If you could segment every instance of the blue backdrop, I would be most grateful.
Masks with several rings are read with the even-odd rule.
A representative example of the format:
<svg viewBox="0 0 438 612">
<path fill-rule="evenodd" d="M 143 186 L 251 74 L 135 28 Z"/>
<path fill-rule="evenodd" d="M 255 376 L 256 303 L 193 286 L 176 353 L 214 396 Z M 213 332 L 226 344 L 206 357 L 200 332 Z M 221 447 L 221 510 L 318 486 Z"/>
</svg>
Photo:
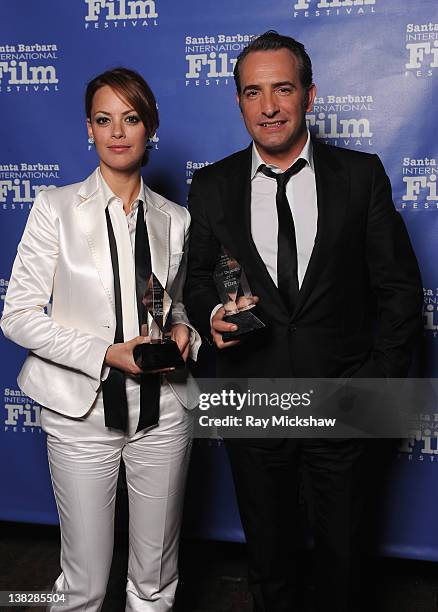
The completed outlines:
<svg viewBox="0 0 438 612">
<path fill-rule="evenodd" d="M 318 93 L 314 111 L 307 119 L 317 137 L 332 144 L 380 154 L 392 181 L 395 204 L 406 222 L 421 266 L 425 290 L 425 347 L 422 374 L 435 377 L 438 371 L 438 273 L 434 255 L 438 252 L 437 138 L 438 122 L 434 99 L 438 92 L 438 6 L 436 0 L 214 0 L 43 0 L 31 3 L 24 0 L 2 1 L 0 28 L 0 89 L 2 146 L 0 150 L 0 294 L 3 299 L 17 245 L 37 191 L 84 179 L 96 165 L 95 151 L 87 144 L 82 94 L 87 80 L 111 66 L 124 65 L 142 71 L 157 96 L 161 122 L 144 175 L 149 185 L 184 205 L 193 171 L 247 145 L 248 141 L 235 101 L 232 71 L 235 58 L 251 37 L 273 27 L 304 42 L 312 58 Z M 0 427 L 0 463 L 2 467 L 0 519 L 55 523 L 57 519 L 46 462 L 44 438 L 39 422 L 39 407 L 19 391 L 15 380 L 25 352 L 0 338 L 0 392 L 3 396 Z M 385 527 L 382 548 L 387 554 L 438 560 L 438 523 L 435 516 L 438 497 L 438 416 L 436 422 L 424 421 L 413 439 L 405 442 L 394 460 L 382 512 Z M 242 539 L 228 467 L 220 444 L 201 442 L 195 452 L 196 464 L 189 497 L 201 498 L 193 525 L 201 536 Z"/>
</svg>

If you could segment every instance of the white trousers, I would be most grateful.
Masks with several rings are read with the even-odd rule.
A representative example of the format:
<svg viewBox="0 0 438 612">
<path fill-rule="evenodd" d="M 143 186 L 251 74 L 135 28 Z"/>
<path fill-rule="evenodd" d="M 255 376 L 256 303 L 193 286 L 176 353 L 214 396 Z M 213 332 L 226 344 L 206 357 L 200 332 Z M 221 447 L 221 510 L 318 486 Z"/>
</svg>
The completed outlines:
<svg viewBox="0 0 438 612">
<path fill-rule="evenodd" d="M 127 391 L 129 414 L 129 429 L 127 434 L 105 427 L 103 404 L 101 393 L 86 418 L 72 419 L 46 409 L 42 409 L 42 426 L 47 435 L 49 465 L 60 519 L 61 533 L 61 573 L 54 586 L 53 593 L 65 592 L 68 599 L 68 605 L 51 605 L 50 612 L 95 612 L 101 609 L 107 585 L 113 552 L 115 497 L 121 455 L 125 461 L 129 503 L 129 555 L 126 610 L 134 612 L 169 612 L 172 608 L 178 579 L 177 556 L 185 482 L 190 453 L 193 421 L 190 413 L 183 408 L 165 381 L 161 388 L 159 426 L 135 433 L 139 410 L 139 386 L 135 381 L 127 380 Z"/>
</svg>

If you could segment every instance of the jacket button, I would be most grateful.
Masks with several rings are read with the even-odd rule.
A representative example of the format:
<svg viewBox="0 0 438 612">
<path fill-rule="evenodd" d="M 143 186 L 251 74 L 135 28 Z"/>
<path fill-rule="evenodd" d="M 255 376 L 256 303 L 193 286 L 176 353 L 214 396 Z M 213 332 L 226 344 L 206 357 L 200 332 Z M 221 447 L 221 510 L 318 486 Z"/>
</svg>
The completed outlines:
<svg viewBox="0 0 438 612">
<path fill-rule="evenodd" d="M 292 332 L 296 331 L 297 327 L 294 325 L 290 325 L 289 328 L 290 331 Z"/>
</svg>

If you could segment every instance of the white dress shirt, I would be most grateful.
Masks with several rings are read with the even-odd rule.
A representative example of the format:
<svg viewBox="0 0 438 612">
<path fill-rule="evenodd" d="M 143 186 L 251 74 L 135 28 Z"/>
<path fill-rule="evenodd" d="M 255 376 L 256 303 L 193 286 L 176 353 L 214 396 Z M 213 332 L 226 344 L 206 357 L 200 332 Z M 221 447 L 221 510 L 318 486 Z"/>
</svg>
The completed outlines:
<svg viewBox="0 0 438 612">
<path fill-rule="evenodd" d="M 118 255 L 123 324 L 124 341 L 128 341 L 139 335 L 138 313 L 137 308 L 135 272 L 135 235 L 137 215 L 139 200 L 143 202 L 145 216 L 147 212 L 147 205 L 145 200 L 143 180 L 140 176 L 140 188 L 137 196 L 131 206 L 131 211 L 126 215 L 123 208 L 123 201 L 113 193 L 99 171 L 99 181 L 110 216 L 116 242 Z"/>
<path fill-rule="evenodd" d="M 277 182 L 275 178 L 269 177 L 258 171 L 260 165 L 265 164 L 274 172 L 279 173 L 283 171 L 277 166 L 265 163 L 261 157 L 254 142 L 252 152 L 251 187 L 251 233 L 256 247 L 273 281 L 277 286 L 278 219 L 276 205 L 276 198 Z M 307 162 L 300 172 L 289 179 L 286 188 L 286 193 L 294 222 L 297 248 L 298 282 L 301 287 L 311 256 L 317 232 L 317 221 L 318 215 L 316 185 L 313 161 L 313 150 L 309 131 L 307 141 L 297 159 L 302 158 Z M 223 304 L 219 304 L 211 311 L 210 322 L 217 311 L 221 308 Z"/>
<path fill-rule="evenodd" d="M 306 143 L 297 159 L 301 158 L 305 160 L 306 164 L 300 172 L 289 179 L 286 188 L 286 194 L 294 221 L 296 238 L 299 288 L 301 287 L 313 249 L 317 228 L 317 200 L 315 176 L 313 164 L 312 145 L 309 132 Z M 261 157 L 254 142 L 253 144 L 252 155 L 251 190 L 251 232 L 256 247 L 273 281 L 277 286 L 277 250 L 278 220 L 276 206 L 276 197 L 277 183 L 275 178 L 264 175 L 258 168 L 265 163 Z M 275 173 L 283 172 L 276 165 L 266 164 Z"/>
</svg>

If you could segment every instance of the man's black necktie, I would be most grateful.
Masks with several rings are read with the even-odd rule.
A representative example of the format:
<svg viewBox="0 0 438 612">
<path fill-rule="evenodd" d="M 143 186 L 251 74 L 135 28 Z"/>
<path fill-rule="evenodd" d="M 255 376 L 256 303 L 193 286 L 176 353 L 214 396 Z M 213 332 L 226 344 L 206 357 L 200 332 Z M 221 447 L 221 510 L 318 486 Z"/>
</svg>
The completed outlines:
<svg viewBox="0 0 438 612">
<path fill-rule="evenodd" d="M 305 159 L 299 158 L 288 170 L 283 173 L 275 173 L 265 165 L 260 165 L 259 170 L 265 175 L 276 179 L 277 183 L 276 202 L 278 221 L 277 268 L 277 285 L 283 300 L 287 306 L 291 314 L 294 310 L 297 300 L 299 290 L 297 253 L 295 229 L 293 218 L 290 208 L 286 193 L 286 186 L 290 177 L 298 173 L 306 164 Z"/>
<path fill-rule="evenodd" d="M 125 375 L 122 371 L 111 367 L 108 377 L 102 384 L 105 418 L 105 426 L 127 431 L 128 411 Z M 147 282 L 151 272 L 151 258 L 147 230 L 144 220 L 143 204 L 140 200 L 137 215 L 135 247 L 136 291 L 140 331 L 141 325 L 147 321 L 147 314 L 143 305 L 142 300 Z M 160 374 L 142 374 L 140 378 L 140 413 L 137 431 L 157 424 L 159 419 L 159 410 L 161 379 Z M 110 218 L 109 212 L 107 207 L 106 216 L 110 249 L 113 270 L 116 319 L 116 329 L 114 343 L 124 342 L 123 331 L 123 319 L 117 246 Z"/>
</svg>

